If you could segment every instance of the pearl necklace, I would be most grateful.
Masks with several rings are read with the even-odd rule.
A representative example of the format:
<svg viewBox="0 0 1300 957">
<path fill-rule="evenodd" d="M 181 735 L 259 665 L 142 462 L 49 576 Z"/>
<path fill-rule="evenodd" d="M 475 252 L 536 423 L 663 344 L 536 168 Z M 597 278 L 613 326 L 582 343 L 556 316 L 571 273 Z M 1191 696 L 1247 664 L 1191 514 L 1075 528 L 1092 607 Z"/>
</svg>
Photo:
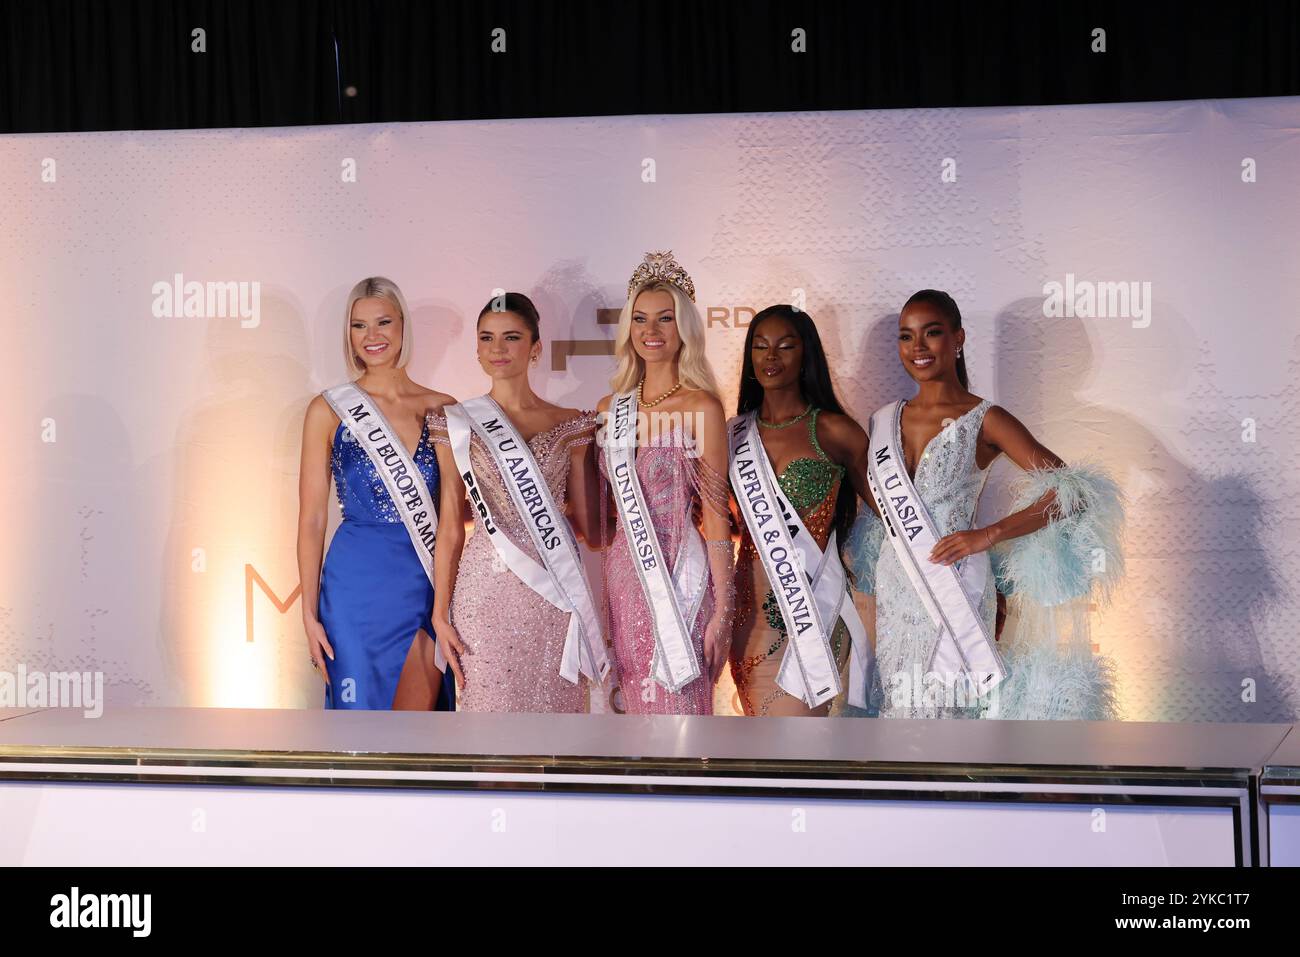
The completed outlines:
<svg viewBox="0 0 1300 957">
<path fill-rule="evenodd" d="M 671 389 L 652 401 L 646 401 L 643 394 L 644 382 L 644 377 L 637 387 L 639 405 L 646 408 L 652 407 L 660 403 L 669 397 L 681 388 L 682 383 L 680 381 Z"/>
</svg>

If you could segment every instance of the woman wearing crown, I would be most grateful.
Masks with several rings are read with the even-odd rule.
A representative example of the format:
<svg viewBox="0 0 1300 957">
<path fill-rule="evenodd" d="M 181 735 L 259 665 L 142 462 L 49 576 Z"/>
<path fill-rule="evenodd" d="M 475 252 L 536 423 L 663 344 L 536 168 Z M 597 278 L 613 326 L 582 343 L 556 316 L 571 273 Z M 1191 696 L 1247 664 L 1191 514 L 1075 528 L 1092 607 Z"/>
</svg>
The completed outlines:
<svg viewBox="0 0 1300 957">
<path fill-rule="evenodd" d="M 704 353 L 704 331 L 690 277 L 669 252 L 650 252 L 631 277 L 615 340 L 617 370 L 611 382 L 613 392 L 598 402 L 598 438 L 605 573 L 607 588 L 607 622 L 626 713 L 712 714 L 713 687 L 728 657 L 733 609 L 733 552 L 726 468 L 725 420 L 714 373 Z"/>
</svg>

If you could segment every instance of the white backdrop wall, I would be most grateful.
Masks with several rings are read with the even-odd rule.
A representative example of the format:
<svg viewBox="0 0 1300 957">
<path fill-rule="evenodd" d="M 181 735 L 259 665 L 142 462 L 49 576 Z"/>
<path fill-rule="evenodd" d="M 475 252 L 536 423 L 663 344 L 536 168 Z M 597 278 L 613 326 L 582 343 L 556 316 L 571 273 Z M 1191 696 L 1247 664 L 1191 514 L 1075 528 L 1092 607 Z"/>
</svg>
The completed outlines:
<svg viewBox="0 0 1300 957">
<path fill-rule="evenodd" d="M 628 276 L 647 248 L 671 248 L 692 273 L 709 326 L 708 349 L 733 405 L 746 318 L 802 289 L 830 353 L 841 394 L 861 420 L 884 401 L 911 393 L 893 344 L 897 309 L 919 287 L 949 289 L 965 313 L 972 389 L 1006 406 L 1065 459 L 1093 458 L 1115 471 L 1129 496 L 1128 577 L 1113 606 L 1093 613 L 1096 644 L 1120 664 L 1122 705 L 1128 719 L 1267 721 L 1294 717 L 1299 674 L 1300 332 L 1300 99 L 1071 107 L 541 120 L 288 129 L 12 136 L 0 139 L 0 297 L 8 366 L 0 389 L 7 425 L 0 490 L 0 669 L 103 670 L 109 704 L 319 707 L 320 689 L 303 649 L 294 552 L 300 426 L 308 400 L 344 376 L 340 342 L 344 295 L 359 277 L 383 273 L 401 284 L 415 313 L 415 378 L 464 398 L 487 388 L 474 358 L 473 319 L 496 287 L 525 291 L 540 305 L 547 354 L 533 382 L 549 400 L 589 408 L 606 390 L 611 361 L 600 355 L 571 357 L 553 372 L 557 340 L 609 341 L 614 331 L 596 312 L 620 306 Z M 260 319 L 156 316 L 154 285 L 184 281 L 260 283 Z M 1110 318 L 1045 317 L 1044 284 L 1077 281 L 1151 283 L 1148 315 Z M 996 516 L 1012 466 L 998 465 L 981 513 Z"/>
</svg>

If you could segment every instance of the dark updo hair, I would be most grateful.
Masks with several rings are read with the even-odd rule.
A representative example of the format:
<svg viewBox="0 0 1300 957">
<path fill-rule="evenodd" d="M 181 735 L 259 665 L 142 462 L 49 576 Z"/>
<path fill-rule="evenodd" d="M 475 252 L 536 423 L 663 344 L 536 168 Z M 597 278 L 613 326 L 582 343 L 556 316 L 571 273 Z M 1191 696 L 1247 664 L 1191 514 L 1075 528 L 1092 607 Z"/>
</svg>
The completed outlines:
<svg viewBox="0 0 1300 957">
<path fill-rule="evenodd" d="M 489 300 L 479 313 L 476 323 L 489 313 L 509 312 L 519 316 L 530 331 L 532 342 L 539 340 L 539 313 L 531 299 L 522 293 L 514 292 L 507 292 L 502 296 L 496 296 Z"/>
<path fill-rule="evenodd" d="M 913 294 L 904 305 L 903 310 L 915 304 L 925 304 L 931 306 L 948 320 L 954 332 L 962 328 L 961 314 L 955 301 L 947 292 L 931 289 L 923 289 Z M 969 391 L 969 385 L 963 347 L 960 354 L 956 359 L 956 370 L 958 379 L 963 389 Z"/>
</svg>

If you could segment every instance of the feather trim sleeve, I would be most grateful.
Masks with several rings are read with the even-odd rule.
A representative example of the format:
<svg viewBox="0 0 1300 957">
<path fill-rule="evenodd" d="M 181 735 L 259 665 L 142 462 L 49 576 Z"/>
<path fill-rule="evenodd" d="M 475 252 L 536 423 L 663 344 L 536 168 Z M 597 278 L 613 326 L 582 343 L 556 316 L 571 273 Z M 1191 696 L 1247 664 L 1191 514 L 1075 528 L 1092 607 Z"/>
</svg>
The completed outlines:
<svg viewBox="0 0 1300 957">
<path fill-rule="evenodd" d="M 1049 608 L 1086 596 L 1104 602 L 1124 573 L 1121 540 L 1124 516 L 1123 497 L 1117 483 L 1101 468 L 1087 464 L 1026 471 L 1017 484 L 1012 512 L 1030 506 L 1050 491 L 1055 493 L 1048 525 L 1039 531 L 1014 539 L 995 549 L 993 564 L 1000 591 Z"/>
</svg>

